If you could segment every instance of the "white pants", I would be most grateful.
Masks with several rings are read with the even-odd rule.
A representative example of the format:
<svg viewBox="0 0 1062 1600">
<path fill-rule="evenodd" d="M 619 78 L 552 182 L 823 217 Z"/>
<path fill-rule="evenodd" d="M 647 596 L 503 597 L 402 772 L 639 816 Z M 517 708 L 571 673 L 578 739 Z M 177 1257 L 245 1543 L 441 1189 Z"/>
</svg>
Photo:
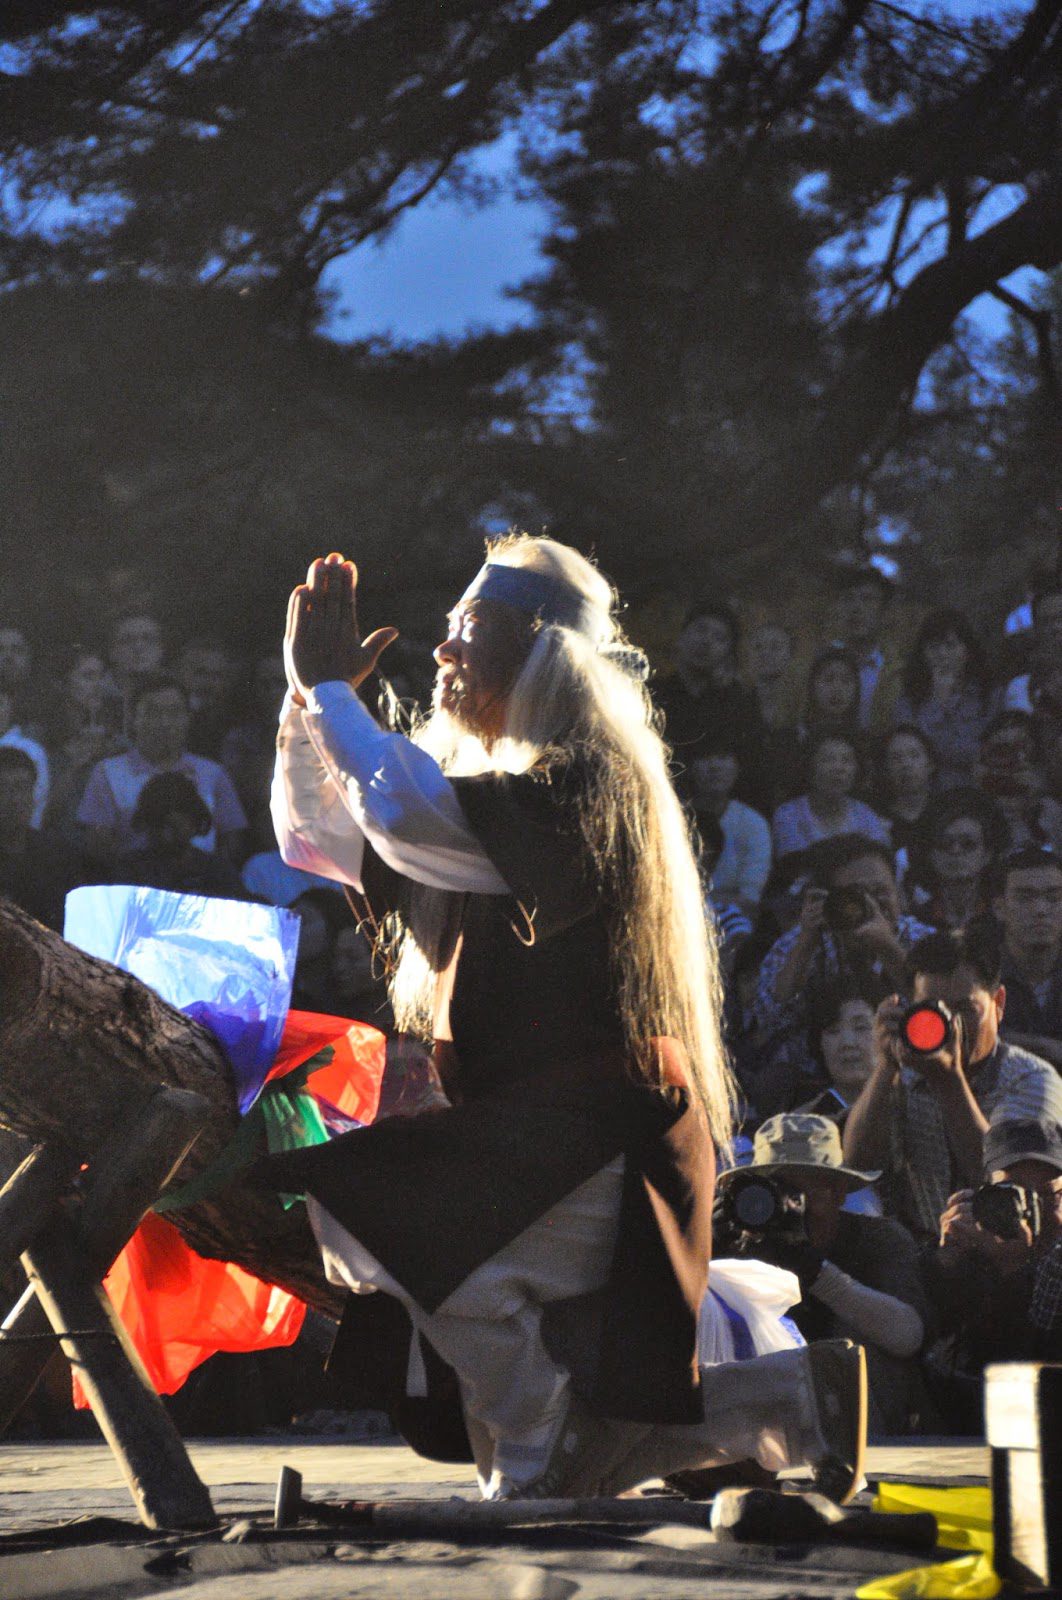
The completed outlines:
<svg viewBox="0 0 1062 1600">
<path fill-rule="evenodd" d="M 383 1290 L 404 1303 L 414 1327 L 456 1372 L 482 1485 L 495 1473 L 519 1483 L 529 1483 L 543 1471 L 568 1410 L 570 1375 L 552 1359 L 541 1337 L 542 1306 L 598 1289 L 607 1282 L 613 1256 L 623 1176 L 623 1157 L 619 1157 L 559 1202 L 465 1280 L 434 1313 L 426 1313 L 380 1263 L 315 1200 L 306 1202 L 329 1280 L 361 1293 Z M 609 1463 L 604 1479 L 569 1485 L 570 1493 L 615 1493 L 663 1473 L 734 1460 L 755 1459 L 771 1471 L 813 1459 L 821 1448 L 803 1349 L 702 1370 L 705 1424 L 658 1426 L 603 1420 L 601 1461 Z M 410 1393 L 417 1393 L 417 1361 L 411 1361 Z"/>
</svg>

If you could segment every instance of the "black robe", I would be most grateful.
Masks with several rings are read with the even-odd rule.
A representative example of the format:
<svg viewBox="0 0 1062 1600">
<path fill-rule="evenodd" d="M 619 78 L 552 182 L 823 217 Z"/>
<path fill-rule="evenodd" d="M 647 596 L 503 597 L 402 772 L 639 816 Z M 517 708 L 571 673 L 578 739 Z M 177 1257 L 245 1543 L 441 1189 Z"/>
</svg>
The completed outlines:
<svg viewBox="0 0 1062 1600">
<path fill-rule="evenodd" d="M 452 780 L 470 827 L 513 895 L 453 894 L 437 1053 L 452 1107 L 410 1119 L 390 1119 L 318 1146 L 271 1158 L 267 1166 L 278 1187 L 306 1189 L 375 1256 L 425 1310 L 432 1313 L 465 1278 L 546 1211 L 620 1153 L 626 1157 L 618 1235 L 608 1286 L 597 1299 L 591 1370 L 572 1378 L 598 1413 L 642 1422 L 701 1423 L 696 1347 L 697 1313 L 707 1282 L 715 1156 L 707 1130 L 682 1091 L 661 1092 L 635 1082 L 627 1069 L 610 963 L 610 940 L 624 936 L 596 890 L 576 822 L 576 795 L 586 777 L 575 764 L 543 773 Z M 401 1420 L 400 1381 L 405 1375 L 394 1354 L 398 1302 L 353 1296 L 344 1323 L 342 1365 L 355 1378 L 360 1404 L 371 1403 L 373 1361 L 388 1347 L 376 1373 Z M 424 1453 L 453 1455 L 437 1441 L 402 1428 Z M 366 893 L 373 898 L 373 872 L 366 867 Z"/>
</svg>

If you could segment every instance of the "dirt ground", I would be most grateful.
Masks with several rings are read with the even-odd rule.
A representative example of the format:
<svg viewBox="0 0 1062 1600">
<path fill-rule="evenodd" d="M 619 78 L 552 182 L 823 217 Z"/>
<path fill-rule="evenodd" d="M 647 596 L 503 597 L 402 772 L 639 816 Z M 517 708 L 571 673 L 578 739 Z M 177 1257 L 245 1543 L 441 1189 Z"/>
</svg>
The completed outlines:
<svg viewBox="0 0 1062 1600">
<path fill-rule="evenodd" d="M 405 1600 L 686 1600 L 709 1581 L 726 1600 L 841 1600 L 871 1577 L 922 1563 L 907 1554 L 863 1548 L 719 1545 L 706 1531 L 664 1523 L 649 1531 L 579 1527 L 519 1530 L 485 1540 L 387 1540 L 363 1528 L 327 1527 L 311 1514 L 283 1533 L 273 1531 L 272 1512 L 277 1475 L 285 1464 L 301 1473 L 307 1500 L 477 1499 L 471 1469 L 430 1463 L 396 1442 L 345 1442 L 288 1435 L 241 1441 L 191 1441 L 189 1454 L 211 1494 L 222 1528 L 210 1534 L 152 1534 L 138 1527 L 128 1491 L 106 1446 L 89 1442 L 0 1444 L 0 1600 L 133 1600 L 140 1596 L 194 1600 L 350 1600 L 382 1596 Z M 941 1442 L 870 1450 L 868 1478 L 947 1484 L 984 1482 L 988 1473 L 985 1448 Z"/>
</svg>

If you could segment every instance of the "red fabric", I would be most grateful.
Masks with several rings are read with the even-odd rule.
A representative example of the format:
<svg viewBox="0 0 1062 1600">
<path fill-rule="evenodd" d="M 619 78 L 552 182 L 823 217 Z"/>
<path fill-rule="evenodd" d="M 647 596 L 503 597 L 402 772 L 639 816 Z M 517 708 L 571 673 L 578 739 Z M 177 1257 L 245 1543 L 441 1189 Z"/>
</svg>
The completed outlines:
<svg viewBox="0 0 1062 1600">
<path fill-rule="evenodd" d="M 303 1302 L 281 1289 L 263 1282 L 234 1263 L 209 1260 L 197 1254 L 166 1219 L 149 1212 L 112 1267 L 103 1284 L 158 1393 L 171 1394 L 181 1387 L 191 1371 L 217 1351 L 248 1352 L 290 1345 L 298 1336 L 307 1310 Z M 266 1081 L 284 1076 L 328 1044 L 335 1050 L 333 1062 L 308 1076 L 310 1091 L 357 1121 L 371 1123 L 377 1111 L 386 1056 L 386 1037 L 366 1024 L 305 1012 L 289 1012 L 277 1057 Z M 73 1382 L 75 1407 L 87 1408 L 87 1399 L 75 1374 Z"/>
</svg>

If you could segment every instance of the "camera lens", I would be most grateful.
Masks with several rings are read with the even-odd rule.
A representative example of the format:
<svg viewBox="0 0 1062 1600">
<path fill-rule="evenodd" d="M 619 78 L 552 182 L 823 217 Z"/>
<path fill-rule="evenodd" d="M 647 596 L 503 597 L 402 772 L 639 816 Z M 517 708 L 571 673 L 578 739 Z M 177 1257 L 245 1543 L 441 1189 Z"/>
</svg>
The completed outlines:
<svg viewBox="0 0 1062 1600">
<path fill-rule="evenodd" d="M 751 1177 L 744 1182 L 735 1186 L 732 1195 L 733 1218 L 745 1229 L 758 1231 L 768 1226 L 778 1211 L 778 1195 L 772 1184 Z"/>
<path fill-rule="evenodd" d="M 905 1044 L 913 1051 L 919 1054 L 933 1054 L 944 1048 L 951 1037 L 953 1021 L 951 1012 L 940 1002 L 913 1005 L 905 1015 L 902 1026 L 902 1036 Z"/>
</svg>

